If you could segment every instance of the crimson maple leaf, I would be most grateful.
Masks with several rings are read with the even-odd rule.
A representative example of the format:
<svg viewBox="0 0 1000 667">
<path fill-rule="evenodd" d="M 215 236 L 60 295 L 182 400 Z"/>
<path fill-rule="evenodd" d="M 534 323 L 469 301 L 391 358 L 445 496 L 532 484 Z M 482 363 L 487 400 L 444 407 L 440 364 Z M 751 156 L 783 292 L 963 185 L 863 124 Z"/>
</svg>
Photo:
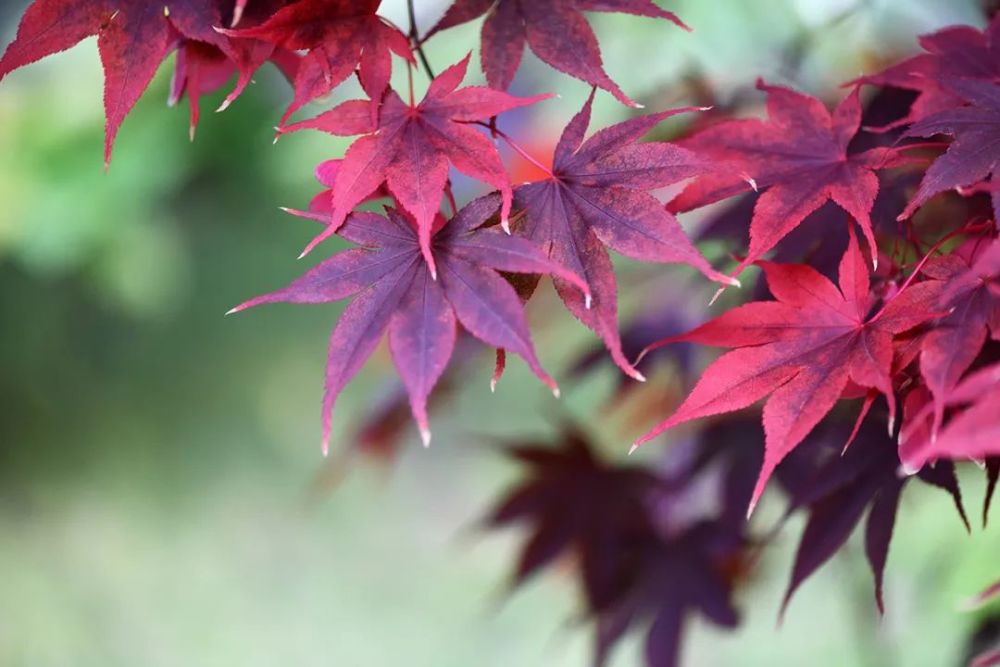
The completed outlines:
<svg viewBox="0 0 1000 667">
<path fill-rule="evenodd" d="M 432 250 L 441 271 L 438 281 L 432 278 L 427 263 L 421 260 L 421 248 L 415 223 L 401 212 L 387 208 L 388 219 L 372 213 L 355 213 L 341 226 L 338 234 L 363 248 L 350 249 L 325 260 L 285 288 L 247 301 L 229 312 L 236 312 L 265 303 L 325 303 L 356 296 L 343 312 L 331 335 L 323 404 L 323 448 L 327 452 L 331 426 L 330 415 L 339 394 L 372 353 L 387 328 L 393 360 L 409 394 L 412 413 L 426 445 L 430 439 L 426 406 L 427 398 L 450 360 L 456 339 L 456 322 L 485 343 L 514 352 L 524 358 L 536 375 L 557 393 L 559 389 L 538 363 L 521 302 L 515 291 L 496 271 L 554 274 L 584 287 L 582 279 L 548 259 L 540 250 L 525 240 L 510 237 L 494 228 L 480 228 L 498 208 L 500 196 L 492 193 L 471 203 L 446 224 L 439 215 L 434 228 Z"/>
<path fill-rule="evenodd" d="M 520 98 L 484 87 L 458 87 L 465 75 L 469 59 L 467 55 L 461 62 L 448 68 L 432 81 L 423 100 L 418 104 L 406 104 L 393 89 L 386 92 L 378 112 L 377 122 L 373 120 L 368 101 L 348 101 L 313 119 L 291 125 L 288 131 L 311 128 L 342 136 L 364 134 L 351 145 L 338 169 L 332 191 L 333 205 L 328 227 L 307 246 L 304 255 L 338 229 L 353 209 L 384 184 L 398 203 L 416 219 L 421 246 L 433 277 L 436 271 L 430 243 L 432 225 L 438 213 L 448 177 L 449 162 L 464 173 L 496 188 L 502 194 L 501 219 L 506 229 L 512 198 L 510 182 L 495 146 L 478 130 L 468 124 L 474 121 L 484 120 L 505 111 L 546 99 L 548 95 Z"/>
<path fill-rule="evenodd" d="M 638 107 L 604 71 L 597 39 L 581 11 L 619 12 L 668 20 L 685 29 L 690 30 L 675 15 L 660 8 L 650 0 L 456 0 L 424 39 L 428 39 L 437 32 L 465 23 L 487 13 L 481 35 L 481 63 L 490 86 L 502 90 L 509 88 L 520 63 L 526 42 L 536 56 L 557 70 L 608 91 L 625 104 Z"/>
<path fill-rule="evenodd" d="M 751 512 L 776 466 L 792 451 L 832 408 L 851 383 L 884 394 L 889 402 L 890 419 L 894 419 L 895 403 L 890 374 L 893 357 L 893 336 L 934 317 L 934 305 L 940 293 L 939 281 L 916 283 L 899 292 L 873 315 L 868 315 L 873 303 L 867 266 L 852 230 L 848 247 L 839 266 L 839 288 L 810 266 L 760 262 L 776 301 L 751 302 L 733 309 L 683 335 L 661 341 L 647 350 L 672 342 L 685 341 L 734 348 L 709 366 L 682 405 L 669 417 L 635 442 L 634 448 L 683 422 L 744 408 L 769 395 L 762 412 L 766 439 L 764 462 L 749 506 Z"/>
<path fill-rule="evenodd" d="M 516 187 L 513 201 L 520 217 L 515 232 L 540 244 L 553 259 L 586 279 L 592 293 L 592 305 L 578 288 L 558 278 L 554 286 L 570 311 L 603 339 L 617 365 L 633 378 L 643 379 L 622 353 L 617 321 L 617 287 L 606 245 L 626 256 L 643 261 L 676 262 L 692 265 L 709 278 L 731 285 L 738 282 L 713 270 L 687 237 L 678 222 L 650 192 L 713 168 L 693 153 L 666 142 L 634 143 L 660 122 L 671 115 L 695 110 L 691 108 L 671 110 L 632 119 L 600 131 L 583 141 L 590 119 L 593 93 L 580 111 L 569 123 L 556 146 L 552 169 L 548 179 Z"/>
<path fill-rule="evenodd" d="M 762 192 L 754 207 L 748 253 L 734 273 L 738 274 L 764 255 L 812 213 L 829 201 L 833 201 L 857 221 L 867 241 L 874 261 L 877 251 L 870 216 L 879 188 L 876 170 L 896 164 L 891 150 L 880 147 L 849 155 L 848 146 L 860 127 L 861 111 L 858 89 L 854 90 L 830 113 L 818 99 L 783 87 L 766 85 L 759 81 L 757 87 L 767 93 L 768 120 L 752 119 L 726 121 L 710 127 L 678 143 L 706 157 L 733 164 L 733 171 L 708 173 L 690 184 L 670 205 L 672 211 L 686 211 L 727 198 L 746 189 L 746 183 L 738 177 L 741 171 L 752 177 Z"/>
<path fill-rule="evenodd" d="M 986 245 L 979 239 L 941 258 L 928 263 L 924 270 L 925 274 L 943 282 L 944 288 L 938 310 L 948 313 L 924 336 L 921 346 L 920 365 L 921 374 L 934 399 L 934 419 L 931 432 L 936 433 L 941 425 L 946 399 L 980 353 L 986 340 L 988 330 L 993 340 L 1000 340 L 1000 284 L 997 280 L 1000 275 L 1000 241 Z"/>
<path fill-rule="evenodd" d="M 312 100 L 327 94 L 351 75 L 357 69 L 362 88 L 374 100 L 380 99 L 390 80 L 392 67 L 391 56 L 392 52 L 413 63 L 413 58 L 407 37 L 376 14 L 382 0 L 299 0 L 279 10 L 265 22 L 252 28 L 222 31 L 229 35 L 257 39 L 292 50 L 307 50 L 294 82 L 295 98 L 281 119 L 282 126 L 294 112 Z"/>
<path fill-rule="evenodd" d="M 222 0 L 35 0 L 22 17 L 15 40 L 9 45 L 0 61 L 0 79 L 16 69 L 73 46 L 88 36 L 96 35 L 105 74 L 104 100 L 106 117 L 105 164 L 109 163 L 114 140 L 125 117 L 147 88 L 160 64 L 178 43 L 197 42 L 200 48 L 211 49 L 235 64 L 240 73 L 239 83 L 226 101 L 231 102 L 249 82 L 254 69 L 268 59 L 269 53 L 262 58 L 260 51 L 248 52 L 252 46 L 238 44 L 213 29 L 222 24 L 228 4 Z M 202 92 L 206 80 L 186 89 Z M 216 80 L 220 73 L 213 69 L 207 78 Z M 190 59 L 190 54 L 185 54 L 182 68 Z"/>
<path fill-rule="evenodd" d="M 168 101 L 169 106 L 175 106 L 184 96 L 188 97 L 190 112 L 190 136 L 193 141 L 200 117 L 200 98 L 223 87 L 235 74 L 238 78 L 236 86 L 223 102 L 218 111 L 224 111 L 248 85 L 253 73 L 268 60 L 272 61 L 291 82 L 294 78 L 300 63 L 298 56 L 291 52 L 257 40 L 245 39 L 230 39 L 232 50 L 228 55 L 215 46 L 195 40 L 181 39 L 177 47 L 177 56 Z"/>
<path fill-rule="evenodd" d="M 982 461 L 990 457 L 1000 456 L 1000 364 L 994 364 L 971 373 L 949 391 L 942 402 L 956 411 L 940 432 L 932 432 L 930 424 L 931 411 L 938 406 L 929 401 L 904 424 L 900 438 L 900 455 L 906 470 L 917 470 L 927 462 L 939 459 L 966 460 L 972 459 Z"/>
<path fill-rule="evenodd" d="M 1000 86 L 993 82 L 968 78 L 956 78 L 949 81 L 947 86 L 971 104 L 933 114 L 916 123 L 905 132 L 904 137 L 926 137 L 942 134 L 950 135 L 955 138 L 944 154 L 937 158 L 927 170 L 914 197 L 900 216 L 900 220 L 910 217 L 920 206 L 936 194 L 949 189 L 976 185 L 988 179 L 992 180 L 986 188 L 992 192 L 994 215 L 1000 213 L 1000 185 L 997 181 L 996 174 L 1000 158 Z"/>
</svg>

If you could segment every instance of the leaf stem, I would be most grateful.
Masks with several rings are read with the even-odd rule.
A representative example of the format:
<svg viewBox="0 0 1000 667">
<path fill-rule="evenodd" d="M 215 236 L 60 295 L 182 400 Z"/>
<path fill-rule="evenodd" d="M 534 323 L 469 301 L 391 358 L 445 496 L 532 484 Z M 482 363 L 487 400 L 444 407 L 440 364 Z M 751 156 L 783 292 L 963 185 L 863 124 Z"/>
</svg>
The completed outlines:
<svg viewBox="0 0 1000 667">
<path fill-rule="evenodd" d="M 968 224 L 947 234 L 934 244 L 921 259 L 911 273 L 897 292 L 884 303 L 880 309 L 868 322 L 876 322 L 883 314 L 892 301 L 905 291 L 912 283 L 935 252 L 945 243 L 956 236 L 988 228 L 992 226 L 992 222 L 988 222 L 972 225 Z"/>
<path fill-rule="evenodd" d="M 414 0 L 407 0 L 407 10 L 410 27 L 409 33 L 409 37 L 412 43 L 412 50 L 417 56 L 424 70 L 432 81 L 436 76 L 426 56 L 417 30 L 414 4 Z"/>
<path fill-rule="evenodd" d="M 508 135 L 497 127 L 495 121 L 490 123 L 479 121 L 474 121 L 470 124 L 475 124 L 488 129 L 494 137 L 499 137 L 505 141 L 515 152 L 527 161 L 550 177 L 554 178 L 555 176 L 551 168 L 545 165 L 533 157 L 528 153 Z"/>
</svg>

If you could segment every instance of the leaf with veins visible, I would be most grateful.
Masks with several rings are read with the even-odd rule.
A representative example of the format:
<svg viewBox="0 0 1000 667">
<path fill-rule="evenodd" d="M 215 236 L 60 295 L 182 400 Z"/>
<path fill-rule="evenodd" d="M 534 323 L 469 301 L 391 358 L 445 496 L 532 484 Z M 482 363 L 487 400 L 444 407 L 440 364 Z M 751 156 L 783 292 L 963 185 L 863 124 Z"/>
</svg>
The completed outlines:
<svg viewBox="0 0 1000 667">
<path fill-rule="evenodd" d="M 731 310 L 688 333 L 656 343 L 647 351 L 671 342 L 685 341 L 735 348 L 709 366 L 684 402 L 673 414 L 635 442 L 635 447 L 686 421 L 742 409 L 769 395 L 762 413 L 766 438 L 764 463 L 749 507 L 751 512 L 776 466 L 806 437 L 848 389 L 849 383 L 881 392 L 889 402 L 890 420 L 894 420 L 895 402 L 891 376 L 894 336 L 934 317 L 934 305 L 941 291 L 938 280 L 914 284 L 901 292 L 874 315 L 868 314 L 873 304 L 868 269 L 853 232 L 839 268 L 839 288 L 810 266 L 761 263 L 775 301 L 751 302 Z"/>
<path fill-rule="evenodd" d="M 281 302 L 311 304 L 332 302 L 354 296 L 337 323 L 330 340 L 323 406 L 323 448 L 328 450 L 331 428 L 331 413 L 340 392 L 370 356 L 387 329 L 393 361 L 409 393 L 411 410 L 426 445 L 430 439 L 426 401 L 452 356 L 457 323 L 478 339 L 521 356 L 541 380 L 557 393 L 556 383 L 545 373 L 537 359 L 519 296 L 499 272 L 551 274 L 585 289 L 583 279 L 549 259 L 529 241 L 508 236 L 494 227 L 482 228 L 500 206 L 500 195 L 492 194 L 472 202 L 447 224 L 439 215 L 433 230 L 431 249 L 440 272 L 438 281 L 432 278 L 428 264 L 421 259 L 422 252 L 415 223 L 402 213 L 387 208 L 388 218 L 369 213 L 353 213 L 341 227 L 338 234 L 362 247 L 345 251 L 325 260 L 283 289 L 255 298 L 233 309 L 232 313 L 265 303 Z"/>
<path fill-rule="evenodd" d="M 359 100 L 348 101 L 313 119 L 292 125 L 287 130 L 316 129 L 340 136 L 364 135 L 352 143 L 338 169 L 332 190 L 332 208 L 328 227 L 307 246 L 304 255 L 337 230 L 353 209 L 384 184 L 397 202 L 415 218 L 422 250 L 433 277 L 437 272 L 431 248 L 431 230 L 440 208 L 447 181 L 449 163 L 463 173 L 495 187 L 501 194 L 501 217 L 504 225 L 509 214 L 512 195 L 509 180 L 496 148 L 482 132 L 470 126 L 471 122 L 484 120 L 508 110 L 528 105 L 549 97 L 518 98 L 499 91 L 475 86 L 458 88 L 467 70 L 469 55 L 460 62 L 447 69 L 432 81 L 424 99 L 415 106 L 408 105 L 391 89 L 383 98 L 376 123 L 371 117 L 367 102 Z"/>
<path fill-rule="evenodd" d="M 520 216 L 514 232 L 540 244 L 553 259 L 586 279 L 594 299 L 590 305 L 578 287 L 557 278 L 554 286 L 570 311 L 603 339 L 617 366 L 636 379 L 643 379 L 622 353 L 617 321 L 617 287 L 607 247 L 640 261 L 686 263 L 710 278 L 726 284 L 739 284 L 714 270 L 688 239 L 675 217 L 649 192 L 715 168 L 688 151 L 666 142 L 635 143 L 660 122 L 670 116 L 695 109 L 677 109 L 632 119 L 599 131 L 584 142 L 590 116 L 593 93 L 580 111 L 569 123 L 556 147 L 552 171 L 548 179 L 516 187 L 513 200 Z"/>
<path fill-rule="evenodd" d="M 768 120 L 750 119 L 726 121 L 710 127 L 678 143 L 708 158 L 733 165 L 733 171 L 705 174 L 689 185 L 670 205 L 672 211 L 688 211 L 730 197 L 748 189 L 738 176 L 741 171 L 752 177 L 762 192 L 754 208 L 750 226 L 749 252 L 734 273 L 739 273 L 762 257 L 804 220 L 828 201 L 833 201 L 855 219 L 864 234 L 873 258 L 878 254 L 870 216 L 879 188 L 876 170 L 898 164 L 894 152 L 885 148 L 875 148 L 855 154 L 848 153 L 848 146 L 858 131 L 862 119 L 858 89 L 853 90 L 831 114 L 819 100 L 783 87 L 766 85 L 760 81 L 757 87 L 767 93 Z"/>
<path fill-rule="evenodd" d="M 933 114 L 916 123 L 907 130 L 903 137 L 928 137 L 940 134 L 952 135 L 954 140 L 945 153 L 936 159 L 927 170 L 915 196 L 900 215 L 899 220 L 907 218 L 935 194 L 960 187 L 973 186 L 989 179 L 993 195 L 994 216 L 1000 213 L 1000 191 L 996 182 L 1000 156 L 1000 85 L 991 81 L 963 78 L 949 80 L 948 87 L 970 104 Z"/>
</svg>

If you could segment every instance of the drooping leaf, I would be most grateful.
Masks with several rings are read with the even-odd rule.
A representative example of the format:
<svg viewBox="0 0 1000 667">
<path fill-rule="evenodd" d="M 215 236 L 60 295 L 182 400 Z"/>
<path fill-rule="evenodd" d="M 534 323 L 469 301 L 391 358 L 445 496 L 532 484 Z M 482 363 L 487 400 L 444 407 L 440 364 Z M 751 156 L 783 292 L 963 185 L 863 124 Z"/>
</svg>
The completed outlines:
<svg viewBox="0 0 1000 667">
<path fill-rule="evenodd" d="M 990 457 L 1000 456 L 1000 363 L 971 372 L 944 397 L 944 407 L 953 408 L 953 414 L 935 438 L 930 428 L 919 429 L 920 424 L 929 420 L 934 404 L 928 404 L 906 423 L 905 440 L 901 437 L 900 451 L 905 467 L 911 470 L 917 470 L 927 462 L 942 459 L 983 461 Z"/>
<path fill-rule="evenodd" d="M 467 22 L 487 14 L 482 29 L 481 61 L 489 86 L 501 90 L 508 90 L 518 69 L 526 42 L 535 55 L 555 69 L 610 92 L 626 105 L 637 106 L 604 71 L 598 41 L 582 12 L 587 11 L 619 12 L 668 20 L 683 28 L 688 29 L 675 15 L 658 7 L 652 0 L 455 0 L 440 21 L 428 34 L 425 40 L 438 32 Z"/>
<path fill-rule="evenodd" d="M 856 88 L 831 112 L 817 99 L 783 87 L 766 85 L 760 82 L 757 87 L 767 93 L 768 120 L 752 119 L 725 121 L 710 127 L 678 143 L 706 158 L 731 164 L 735 169 L 701 175 L 669 204 L 673 211 L 688 211 L 745 191 L 748 187 L 739 174 L 750 175 L 762 193 L 755 205 L 750 227 L 749 252 L 734 273 L 739 273 L 769 251 L 807 217 L 829 201 L 834 202 L 856 220 L 867 240 L 873 259 L 877 252 L 870 214 L 879 190 L 877 170 L 896 163 L 893 151 L 878 147 L 852 154 L 847 149 L 862 122 L 859 93 Z"/>
<path fill-rule="evenodd" d="M 96 35 L 105 76 L 104 101 L 106 118 L 105 163 L 109 163 L 114 140 L 124 119 L 147 88 L 160 64 L 179 42 L 185 46 L 181 66 L 188 70 L 181 77 L 187 82 L 193 63 L 196 70 L 205 70 L 205 62 L 192 63 L 190 49 L 211 50 L 227 60 L 240 72 L 240 80 L 229 102 L 248 84 L 252 72 L 271 56 L 250 58 L 246 51 L 250 45 L 237 43 L 214 30 L 230 19 L 232 4 L 223 0 L 35 0 L 24 14 L 15 39 L 7 48 L 0 62 L 0 80 L 14 70 L 71 47 L 87 37 Z M 200 79 L 188 92 L 201 93 L 209 78 L 218 83 L 219 69 L 194 75 Z"/>
<path fill-rule="evenodd" d="M 948 87 L 967 101 L 970 105 L 939 112 L 926 117 L 909 128 L 904 136 L 928 137 L 940 134 L 953 136 L 954 140 L 942 156 L 937 158 L 927 170 L 914 197 L 899 217 L 900 221 L 909 217 L 935 194 L 955 188 L 974 186 L 989 180 L 988 190 L 992 191 L 994 214 L 1000 213 L 1000 186 L 995 181 L 995 172 L 1000 161 L 1000 85 L 994 82 L 967 78 L 949 79 Z"/>
<path fill-rule="evenodd" d="M 866 515 L 864 534 L 865 553 L 874 578 L 875 601 L 880 612 L 884 612 L 883 579 L 900 499 L 910 480 L 916 479 L 944 490 L 951 495 L 964 525 L 968 525 L 954 468 L 950 463 L 922 470 L 917 476 L 899 478 L 898 471 L 900 463 L 894 442 L 879 423 L 865 422 L 857 438 L 858 442 L 842 455 L 841 451 L 851 424 L 842 419 L 814 433 L 793 456 L 811 461 L 788 459 L 797 466 L 795 484 L 791 491 L 787 515 L 797 511 L 808 511 L 808 519 L 800 540 L 782 607 L 782 614 L 799 587 L 839 551 Z"/>
<path fill-rule="evenodd" d="M 839 288 L 809 266 L 760 262 L 776 301 L 754 302 L 735 308 L 688 333 L 654 345 L 683 341 L 735 348 L 710 365 L 682 405 L 673 414 L 635 442 L 637 446 L 678 425 L 691 420 L 738 410 L 769 396 L 762 413 L 766 438 L 764 462 L 750 505 L 751 512 L 776 465 L 804 439 L 849 388 L 849 383 L 882 393 L 889 402 L 891 420 L 895 413 L 894 391 L 890 375 L 893 358 L 893 337 L 934 316 L 933 306 L 941 289 L 937 280 L 913 284 L 884 305 L 877 313 L 869 314 L 875 300 L 870 291 L 868 268 L 853 233 L 839 268 Z"/>
<path fill-rule="evenodd" d="M 336 231 L 354 208 L 384 184 L 398 203 L 416 219 L 422 251 L 433 276 L 436 269 L 430 245 L 432 223 L 439 214 L 450 164 L 460 171 L 499 190 L 502 197 L 501 217 L 504 224 L 509 214 L 512 196 L 510 183 L 495 146 L 478 130 L 470 126 L 471 121 L 483 120 L 507 110 L 528 105 L 549 97 L 517 98 L 502 92 L 480 87 L 458 88 L 466 73 L 469 56 L 445 70 L 431 84 L 423 100 L 414 106 L 406 103 L 391 89 L 386 93 L 378 112 L 377 122 L 372 117 L 367 103 L 359 100 L 348 101 L 313 119 L 292 125 L 288 130 L 315 129 L 342 136 L 363 135 L 352 144 L 338 168 L 332 189 L 332 209 L 328 227 L 309 244 L 305 253 Z"/>
<path fill-rule="evenodd" d="M 736 281 L 715 271 L 693 245 L 677 221 L 649 191 L 712 169 L 692 153 L 666 142 L 635 143 L 666 117 L 692 109 L 678 109 L 632 119 L 599 131 L 584 142 L 590 116 L 593 94 L 566 128 L 556 148 L 552 170 L 548 179 L 516 187 L 513 200 L 520 216 L 514 232 L 540 244 L 553 259 L 585 278 L 593 296 L 590 304 L 579 289 L 564 281 L 555 280 L 556 289 L 570 311 L 603 339 L 616 364 L 631 377 L 642 378 L 622 352 L 617 320 L 617 287 L 607 247 L 640 261 L 684 263 L 694 267 L 711 279 L 730 285 Z"/>
<path fill-rule="evenodd" d="M 430 438 L 426 407 L 429 396 L 453 354 L 457 323 L 479 340 L 522 356 L 539 378 L 557 392 L 556 386 L 537 360 L 519 297 L 497 271 L 520 273 L 551 273 L 583 287 L 583 280 L 546 257 L 539 249 L 523 239 L 511 238 L 495 228 L 479 229 L 500 206 L 500 196 L 493 194 L 472 202 L 447 224 L 439 215 L 434 230 L 431 248 L 440 269 L 439 281 L 432 278 L 427 263 L 423 261 L 415 221 L 401 213 L 389 208 L 387 218 L 367 213 L 353 213 L 340 230 L 340 235 L 362 247 L 341 252 L 324 261 L 285 288 L 260 296 L 234 308 L 232 313 L 265 303 L 281 302 L 311 304 L 332 302 L 354 296 L 331 334 L 323 407 L 323 450 L 328 449 L 331 426 L 330 415 L 340 391 L 361 368 L 387 330 L 393 361 L 409 393 L 411 409 L 425 444 Z"/>
<path fill-rule="evenodd" d="M 943 282 L 944 289 L 938 309 L 947 313 L 926 335 L 921 346 L 920 366 L 922 378 L 933 395 L 935 416 L 931 433 L 936 433 L 941 425 L 947 398 L 980 353 L 989 331 L 994 340 L 1000 339 L 1000 285 L 995 281 L 1000 274 L 1000 242 L 987 243 L 980 239 L 974 239 L 964 247 L 928 264 L 925 273 Z"/>
<path fill-rule="evenodd" d="M 362 88 L 374 100 L 379 100 L 389 83 L 392 69 L 391 57 L 393 53 L 413 63 L 413 58 L 407 37 L 376 14 L 382 0 L 299 0 L 289 4 L 260 25 L 222 31 L 229 35 L 261 40 L 279 47 L 297 51 L 307 51 L 294 81 L 295 99 L 281 119 L 281 126 L 300 108 L 311 101 L 326 94 L 349 77 L 357 69 Z"/>
</svg>

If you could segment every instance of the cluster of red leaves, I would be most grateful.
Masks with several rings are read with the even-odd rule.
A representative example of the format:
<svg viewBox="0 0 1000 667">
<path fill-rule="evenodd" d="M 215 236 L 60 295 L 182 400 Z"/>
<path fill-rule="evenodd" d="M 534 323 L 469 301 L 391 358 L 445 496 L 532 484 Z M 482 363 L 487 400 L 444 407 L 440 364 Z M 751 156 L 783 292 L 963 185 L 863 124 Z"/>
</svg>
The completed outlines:
<svg viewBox="0 0 1000 667">
<path fill-rule="evenodd" d="M 753 178 L 761 190 L 749 222 L 749 252 L 736 271 L 757 263 L 763 270 L 773 300 L 756 301 L 734 308 L 690 332 L 655 342 L 649 349 L 680 341 L 735 348 L 707 368 L 685 401 L 665 420 L 636 442 L 640 444 L 683 422 L 744 408 L 764 398 L 765 459 L 750 506 L 752 510 L 772 472 L 841 399 L 864 398 L 859 425 L 877 394 L 888 402 L 889 433 L 898 437 L 898 459 L 910 474 L 939 459 L 982 461 L 1000 455 L 997 372 L 990 367 L 968 373 L 991 362 L 986 338 L 1000 339 L 995 301 L 1000 289 L 1000 242 L 995 241 L 997 189 L 992 172 L 1000 160 L 1000 84 L 992 70 L 957 73 L 954 50 L 945 49 L 904 63 L 863 81 L 897 85 L 903 73 L 921 78 L 922 94 L 893 126 L 904 129 L 893 145 L 851 150 L 863 144 L 858 86 L 829 114 L 817 100 L 779 87 L 759 86 L 768 92 L 768 120 L 725 120 L 680 142 L 683 146 L 732 164 Z M 829 199 L 841 207 L 863 232 L 872 258 L 866 261 L 848 222 L 848 245 L 839 266 L 837 285 L 809 264 L 775 264 L 759 258 Z M 940 137 L 916 191 L 877 231 L 871 216 L 880 185 L 876 171 L 914 163 L 911 137 Z M 743 188 L 730 173 L 697 178 L 670 205 L 673 210 L 688 210 L 729 196 Z M 985 49 L 999 20 L 966 46 Z M 896 404 L 903 399 L 902 427 L 896 428 Z M 925 45 L 953 34 L 950 30 L 925 40 Z M 946 207 L 955 198 L 964 210 Z"/>
<path fill-rule="evenodd" d="M 120 125 L 169 53 L 177 52 L 170 102 L 189 97 L 193 135 L 201 97 L 237 79 L 222 108 L 238 97 L 261 65 L 272 60 L 293 83 L 294 98 L 279 122 L 279 133 L 312 130 L 356 138 L 343 156 L 316 168 L 323 190 L 300 215 L 323 224 L 303 255 L 334 235 L 357 245 L 320 262 L 291 284 L 232 310 L 273 302 L 319 304 L 351 298 L 331 335 L 322 412 L 324 451 L 332 438 L 331 413 L 341 391 L 368 360 L 385 333 L 403 388 L 387 402 L 369 439 L 384 445 L 398 432 L 403 397 L 426 445 L 430 440 L 428 405 L 445 375 L 458 341 L 477 339 L 497 349 L 496 382 L 511 350 L 558 396 L 558 389 L 536 356 L 523 306 L 546 274 L 568 310 L 596 334 L 623 375 L 643 381 L 638 365 L 646 353 L 668 345 L 682 351 L 668 355 L 690 391 L 669 416 L 636 442 L 636 446 L 688 421 L 710 418 L 691 454 L 667 471 L 612 467 L 598 460 L 582 435 L 568 431 L 561 450 L 527 445 L 512 450 L 531 474 L 491 515 L 491 526 L 524 520 L 534 526 L 514 579 L 518 584 L 563 553 L 577 556 L 589 613 L 597 622 L 599 663 L 629 626 L 644 619 L 650 624 L 646 654 L 650 666 L 675 665 L 685 616 L 695 610 L 724 628 L 738 623 L 730 595 L 747 559 L 746 508 L 752 510 L 775 473 L 790 496 L 789 511 L 809 514 L 785 600 L 843 545 L 863 516 L 878 605 L 882 607 L 882 579 L 901 493 L 914 478 L 950 492 L 965 520 L 954 464 L 970 460 L 983 463 L 989 481 L 985 513 L 1000 471 L 1000 182 L 1000 18 L 983 31 L 954 27 L 920 38 L 926 52 L 856 82 L 832 111 L 817 98 L 760 81 L 767 117 L 735 119 L 726 114 L 702 114 L 695 131 L 675 142 L 641 140 L 662 121 L 691 107 L 640 115 L 587 136 L 594 92 L 568 124 L 544 168 L 498 127 L 499 115 L 546 99 L 508 94 L 526 45 L 545 63 L 637 107 L 604 71 L 597 42 L 583 11 L 622 12 L 685 24 L 649 0 L 456 0 L 424 38 L 412 23 L 406 33 L 378 14 L 380 0 L 34 0 L 0 62 L 0 76 L 96 35 L 105 73 L 106 161 Z M 642 262 L 684 264 L 727 288 L 753 266 L 763 270 L 752 299 L 683 334 L 677 331 L 690 316 L 664 316 L 662 300 L 621 335 L 618 322 L 618 288 L 608 249 Z M 439 32 L 483 16 L 481 60 L 488 86 L 464 86 L 469 57 L 434 76 L 421 45 Z M 735 243 L 736 265 L 728 275 L 715 270 L 685 234 L 676 216 L 734 197 L 736 202 L 708 232 Z M 290 116 L 356 74 L 366 99 L 349 100 L 311 119 L 290 123 Z M 863 95 L 871 87 L 911 90 L 911 98 L 889 118 L 866 123 Z M 690 519 L 691 489 L 708 468 L 722 469 L 717 513 Z M 494 142 L 501 140 L 541 169 L 541 180 L 514 186 Z M 490 191 L 459 209 L 450 183 L 453 170 L 486 185 Z M 729 414 L 762 401 L 763 441 L 748 450 L 746 420 Z M 730 348 L 696 378 L 695 345 Z M 408 68 L 410 87 L 403 96 L 391 87 L 394 54 Z M 411 83 L 419 62 L 431 80 L 419 103 Z M 652 194 L 670 185 L 684 186 L 666 205 Z M 382 214 L 357 210 L 374 201 L 385 203 Z M 861 401 L 849 416 L 837 404 Z"/>
</svg>

